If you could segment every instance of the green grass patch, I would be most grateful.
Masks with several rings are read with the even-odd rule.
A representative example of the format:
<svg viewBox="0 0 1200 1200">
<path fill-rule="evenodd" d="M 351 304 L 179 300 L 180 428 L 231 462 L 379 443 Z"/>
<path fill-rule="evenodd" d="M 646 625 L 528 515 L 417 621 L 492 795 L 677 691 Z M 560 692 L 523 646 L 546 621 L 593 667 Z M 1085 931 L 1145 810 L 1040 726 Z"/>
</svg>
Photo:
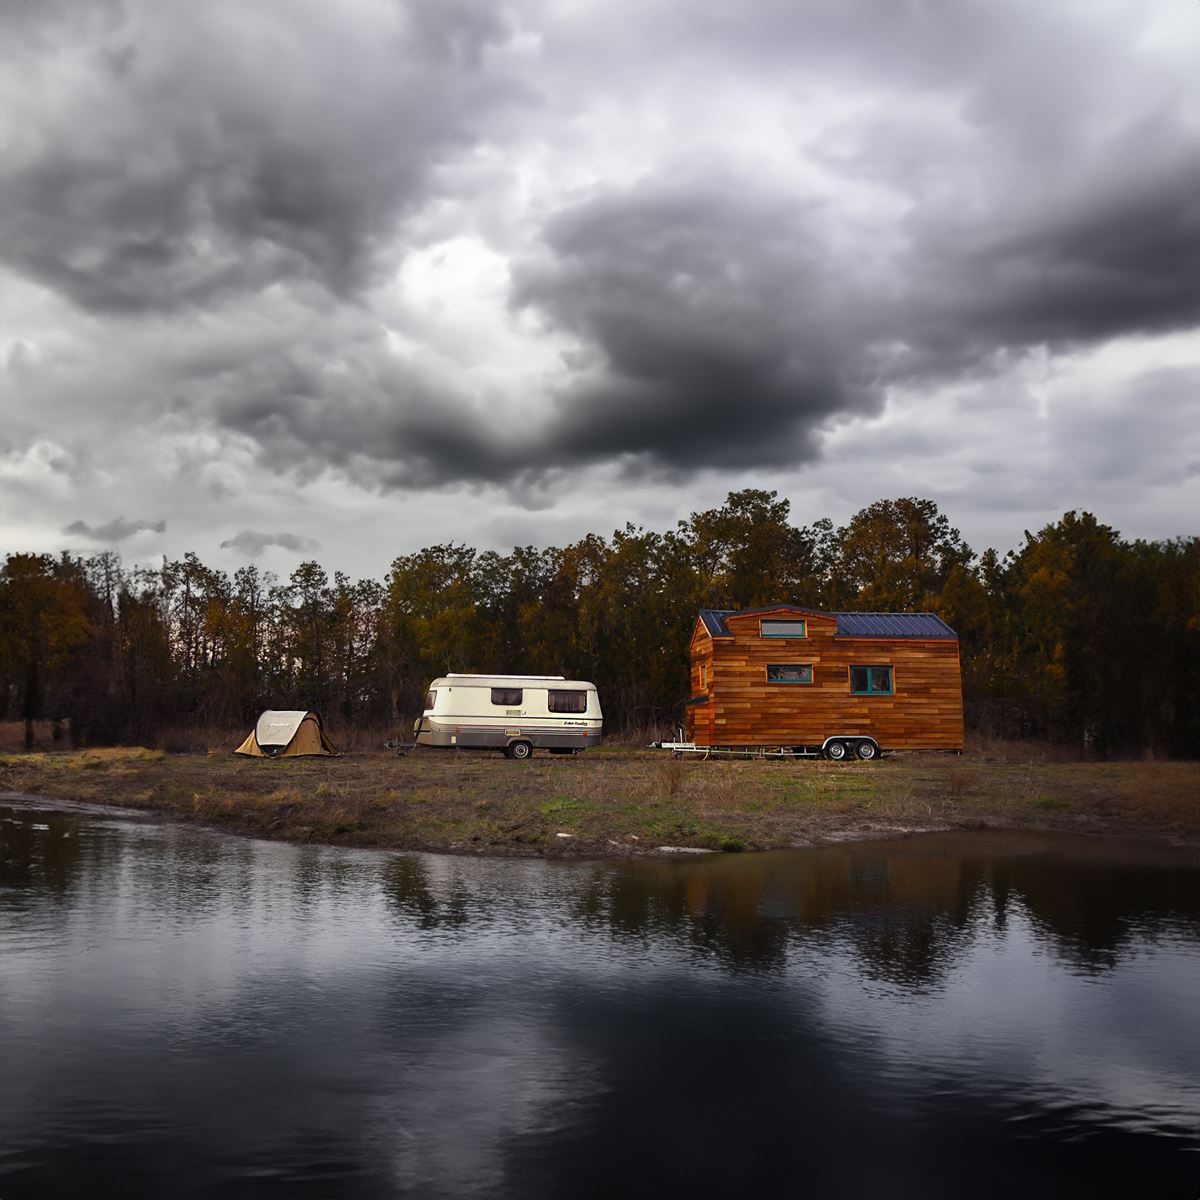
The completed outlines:
<svg viewBox="0 0 1200 1200">
<path fill-rule="evenodd" d="M 564 796 L 557 796 L 541 803 L 539 810 L 543 816 L 556 816 L 580 812 L 585 807 L 581 799 Z"/>
<path fill-rule="evenodd" d="M 1030 799 L 1029 803 L 1031 807 L 1044 811 L 1060 811 L 1069 809 L 1071 806 L 1069 802 L 1061 798 L 1047 794 L 1038 794 Z"/>
</svg>

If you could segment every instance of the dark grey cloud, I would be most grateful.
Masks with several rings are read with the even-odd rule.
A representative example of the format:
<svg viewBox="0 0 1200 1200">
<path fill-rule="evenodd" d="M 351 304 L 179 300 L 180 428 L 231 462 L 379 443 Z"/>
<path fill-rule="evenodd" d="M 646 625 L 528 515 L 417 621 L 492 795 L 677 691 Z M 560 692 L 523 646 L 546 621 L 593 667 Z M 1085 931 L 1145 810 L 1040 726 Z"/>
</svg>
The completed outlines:
<svg viewBox="0 0 1200 1200">
<path fill-rule="evenodd" d="M 1003 350 L 1082 345 L 1122 335 L 1169 332 L 1192 327 L 1200 320 L 1200 152 L 1188 154 L 1182 140 L 1174 145 L 1170 161 L 1145 164 L 1129 177 L 1119 178 L 1119 166 L 1106 167 L 1099 179 L 1083 177 L 1068 201 L 1034 207 L 1018 199 L 1005 211 L 998 203 L 984 219 L 965 225 L 944 212 L 933 211 L 914 218 L 910 252 L 911 296 L 893 322 L 899 339 L 926 352 L 923 365 L 936 371 L 942 359 L 959 364 Z"/>
<path fill-rule="evenodd" d="M 227 373 L 216 382 L 210 409 L 220 426 L 248 439 L 259 448 L 261 461 L 275 470 L 291 470 L 308 477 L 330 467 L 365 486 L 416 488 L 441 485 L 460 479 L 500 481 L 522 463 L 509 449 L 487 415 L 473 411 L 470 394 L 393 358 L 379 337 L 338 348 L 318 346 L 287 347 L 259 356 L 252 366 Z"/>
<path fill-rule="evenodd" d="M 287 347 L 229 376 L 214 407 L 220 424 L 252 438 L 273 465 L 304 469 L 332 466 L 368 485 L 421 489 L 466 480 L 508 484 L 529 503 L 550 474 L 583 465 L 617 460 L 629 473 L 671 476 L 702 468 L 782 467 L 815 460 L 830 422 L 879 412 L 890 387 L 939 382 L 999 368 L 1037 347 L 1070 348 L 1124 335 L 1190 329 L 1200 318 L 1200 168 L 1183 160 L 1089 194 L 1085 179 L 1074 196 L 1046 208 L 997 200 L 980 216 L 915 210 L 887 252 L 862 260 L 846 249 L 838 215 L 828 203 L 722 173 L 651 179 L 575 203 L 554 214 L 543 229 L 542 250 L 515 265 L 511 300 L 516 310 L 534 310 L 578 343 L 551 407 L 527 422 L 499 420 L 484 401 L 387 354 L 378 339 L 365 338 L 332 361 L 328 350 Z"/>
<path fill-rule="evenodd" d="M 220 543 L 222 549 L 233 549 L 251 558 L 258 557 L 270 546 L 277 546 L 287 550 L 304 553 L 319 550 L 321 545 L 317 540 L 286 532 L 272 533 L 262 533 L 247 529 Z"/>
<path fill-rule="evenodd" d="M 93 525 L 81 520 L 74 520 L 63 529 L 64 534 L 84 537 L 94 541 L 105 543 L 113 543 L 126 540 L 141 532 L 163 533 L 167 529 L 165 520 L 149 521 L 131 521 L 118 517 L 101 524 Z"/>
<path fill-rule="evenodd" d="M 278 284 L 313 285 L 341 296 L 352 294 L 385 262 L 394 260 L 400 223 L 429 197 L 437 163 L 480 138 L 482 127 L 524 94 L 518 79 L 490 68 L 483 52 L 508 35 L 500 10 L 482 0 L 359 5 L 351 20 L 337 5 L 269 0 L 251 7 L 225 0 L 173 9 L 165 20 L 159 4 L 133 0 L 120 5 L 58 4 L 5 6 L 44 10 L 18 40 L 33 81 L 57 59 L 61 88 L 49 112 L 35 91 L 29 98 L 22 134 L 0 159 L 0 254 L 11 266 L 93 312 L 156 313 Z"/>
<path fill-rule="evenodd" d="M 690 466 L 738 466 L 811 458 L 817 451 L 817 433 L 833 415 L 875 412 L 882 398 L 866 363 L 852 356 L 857 322 L 838 263 L 827 247 L 828 222 L 819 204 L 765 189 L 757 192 L 740 178 L 658 179 L 620 193 L 603 195 L 557 214 L 544 230 L 548 258 L 524 265 L 515 276 L 514 303 L 537 308 L 579 339 L 588 351 L 535 448 L 545 465 L 623 458 L 671 468 Z"/>
<path fill-rule="evenodd" d="M 810 459 L 820 452 L 819 435 L 831 419 L 878 412 L 888 387 L 988 370 L 1036 347 L 1069 348 L 1130 334 L 1174 332 L 1200 323 L 1200 161 L 1183 158 L 1089 195 L 1085 179 L 1073 205 L 1006 211 L 1004 195 L 974 219 L 943 212 L 913 213 L 904 242 L 864 270 L 853 254 L 838 248 L 824 207 L 750 191 L 751 184 L 658 180 L 580 204 L 556 216 L 544 230 L 549 257 L 516 273 L 515 300 L 542 310 L 555 325 L 578 336 L 588 352 L 536 446 L 546 465 L 629 455 L 639 462 L 671 468 L 778 465 Z"/>
</svg>

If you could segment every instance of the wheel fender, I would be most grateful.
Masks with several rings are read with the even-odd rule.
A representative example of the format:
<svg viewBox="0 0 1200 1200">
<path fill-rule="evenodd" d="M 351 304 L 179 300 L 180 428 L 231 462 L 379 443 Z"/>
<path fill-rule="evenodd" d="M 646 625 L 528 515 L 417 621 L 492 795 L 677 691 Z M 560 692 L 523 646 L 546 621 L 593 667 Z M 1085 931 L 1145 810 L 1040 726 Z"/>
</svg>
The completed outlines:
<svg viewBox="0 0 1200 1200">
<path fill-rule="evenodd" d="M 848 735 L 837 734 L 827 737 L 821 745 L 821 751 L 823 755 L 826 752 L 830 744 L 834 742 L 849 742 L 853 739 L 856 739 L 857 735 Z"/>
</svg>

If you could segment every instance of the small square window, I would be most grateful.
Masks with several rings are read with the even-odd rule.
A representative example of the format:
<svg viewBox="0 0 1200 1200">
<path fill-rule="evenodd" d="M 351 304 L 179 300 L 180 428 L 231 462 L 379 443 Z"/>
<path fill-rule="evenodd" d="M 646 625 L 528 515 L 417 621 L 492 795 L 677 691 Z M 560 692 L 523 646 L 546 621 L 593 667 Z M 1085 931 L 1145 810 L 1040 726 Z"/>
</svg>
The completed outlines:
<svg viewBox="0 0 1200 1200">
<path fill-rule="evenodd" d="M 806 622 L 802 620 L 761 620 L 760 625 L 760 636 L 765 638 L 769 637 L 790 638 L 806 638 Z"/>
<path fill-rule="evenodd" d="M 768 683 L 779 683 L 810 684 L 813 680 L 812 664 L 768 664 L 766 668 L 766 679 Z"/>
<path fill-rule="evenodd" d="M 492 688 L 491 693 L 491 703 L 496 706 L 511 707 L 516 707 L 521 705 L 523 697 L 523 689 L 514 689 Z"/>
<path fill-rule="evenodd" d="M 852 694 L 863 695 L 889 695 L 894 693 L 893 667 L 885 665 L 850 666 L 850 687 Z"/>
</svg>

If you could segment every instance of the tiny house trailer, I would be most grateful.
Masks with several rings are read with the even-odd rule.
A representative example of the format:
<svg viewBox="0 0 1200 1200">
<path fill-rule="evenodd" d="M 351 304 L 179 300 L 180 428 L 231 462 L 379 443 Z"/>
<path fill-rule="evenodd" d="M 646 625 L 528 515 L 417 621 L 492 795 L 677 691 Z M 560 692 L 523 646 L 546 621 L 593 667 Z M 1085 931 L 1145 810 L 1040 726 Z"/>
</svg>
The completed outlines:
<svg viewBox="0 0 1200 1200">
<path fill-rule="evenodd" d="M 597 689 L 592 682 L 571 680 L 559 676 L 449 674 L 431 681 L 422 715 L 413 725 L 416 744 L 441 748 L 501 748 L 508 757 L 523 761 L 538 747 L 557 753 L 570 753 L 600 744 L 603 722 Z"/>
<path fill-rule="evenodd" d="M 963 710 L 958 638 L 954 631 L 933 613 L 830 612 L 786 604 L 753 610 L 700 610 L 691 638 L 692 686 L 679 741 L 658 744 L 680 755 L 872 760 L 888 750 L 963 751 Z"/>
</svg>

